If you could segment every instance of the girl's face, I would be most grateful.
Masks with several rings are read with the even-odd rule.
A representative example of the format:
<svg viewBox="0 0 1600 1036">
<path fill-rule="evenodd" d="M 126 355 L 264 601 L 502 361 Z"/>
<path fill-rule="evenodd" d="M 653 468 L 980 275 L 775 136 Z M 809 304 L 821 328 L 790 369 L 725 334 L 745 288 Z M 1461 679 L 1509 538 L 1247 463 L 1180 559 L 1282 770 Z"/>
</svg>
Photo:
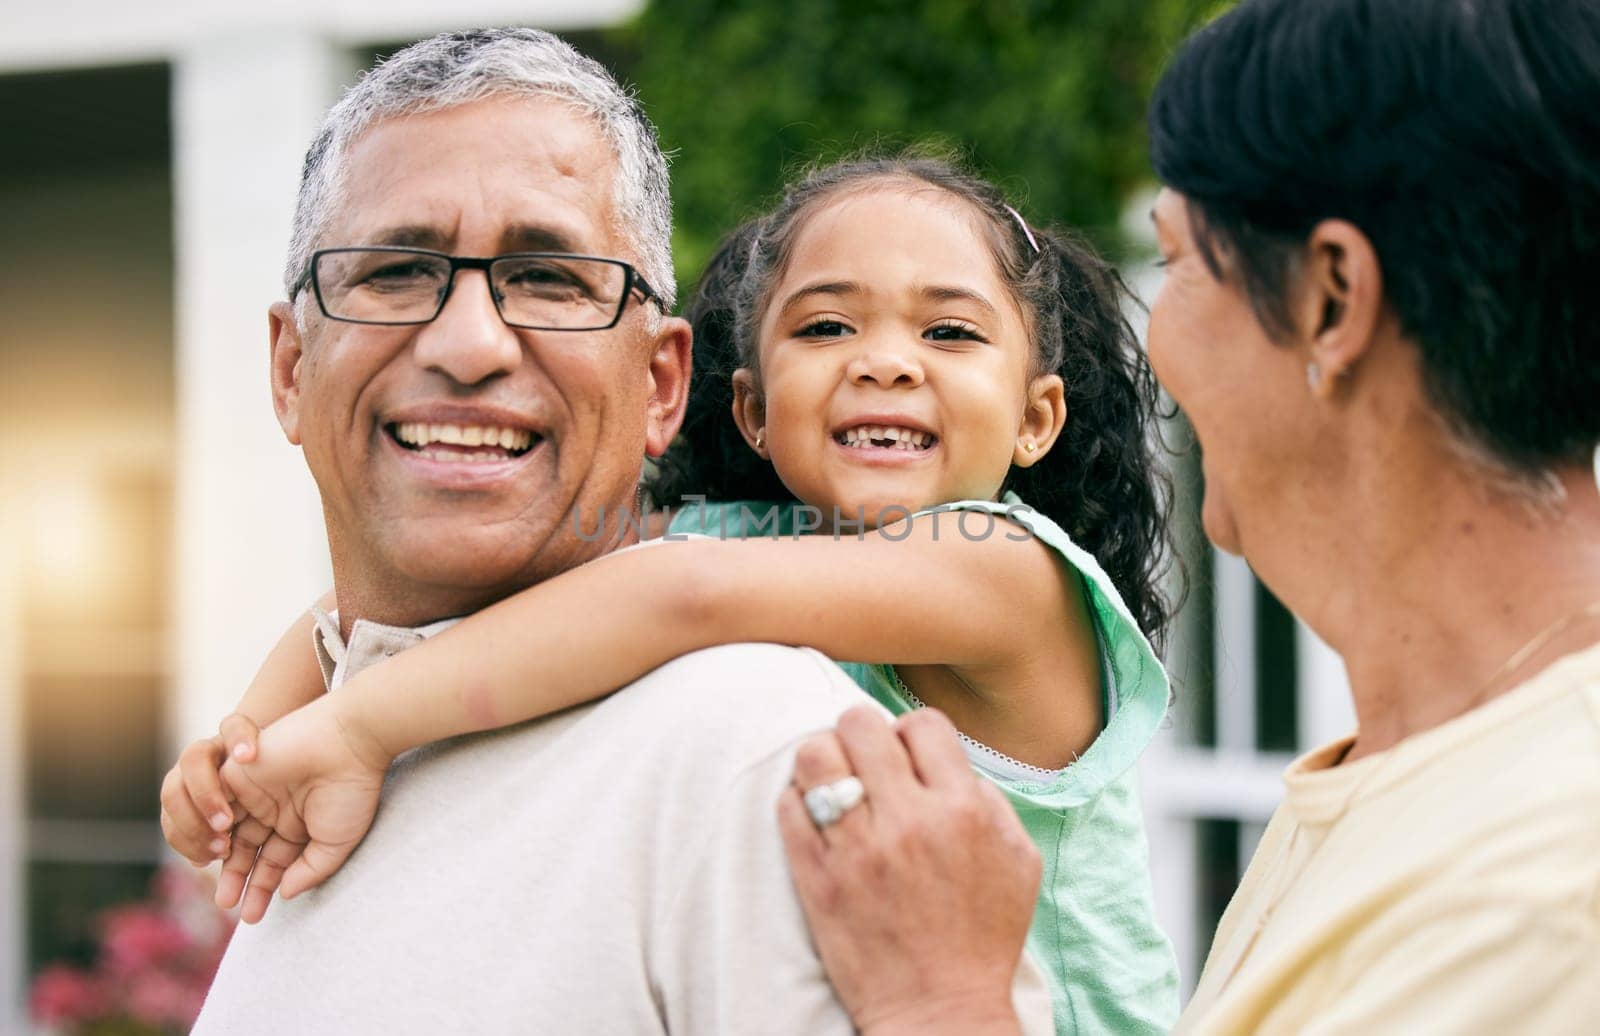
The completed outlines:
<svg viewBox="0 0 1600 1036">
<path fill-rule="evenodd" d="M 806 220 L 793 244 L 787 268 L 773 288 L 759 327 L 761 382 L 759 394 L 744 371 L 736 380 L 736 416 L 747 437 L 799 499 L 822 510 L 828 528 L 835 507 L 846 520 L 864 516 L 868 527 L 904 516 L 888 508 L 918 509 L 959 499 L 995 499 L 1012 463 L 1031 464 L 1049 448 L 1064 418 L 1059 377 L 1029 378 L 1032 350 L 1022 313 L 1006 286 L 978 226 L 979 215 L 966 203 L 938 189 L 896 184 L 865 188 L 825 203 Z"/>
</svg>

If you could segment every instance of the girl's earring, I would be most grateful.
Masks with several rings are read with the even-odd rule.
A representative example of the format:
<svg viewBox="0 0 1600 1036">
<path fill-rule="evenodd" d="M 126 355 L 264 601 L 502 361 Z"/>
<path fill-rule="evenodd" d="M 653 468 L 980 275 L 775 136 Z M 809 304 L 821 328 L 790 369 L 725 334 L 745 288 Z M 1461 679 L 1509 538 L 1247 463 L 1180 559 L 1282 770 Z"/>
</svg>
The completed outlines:
<svg viewBox="0 0 1600 1036">
<path fill-rule="evenodd" d="M 762 449 L 764 444 L 763 434 L 759 433 L 756 436 L 754 445 L 757 450 Z"/>
<path fill-rule="evenodd" d="M 1319 388 L 1322 378 L 1322 373 L 1319 365 L 1314 360 L 1307 365 L 1306 371 L 1308 384 L 1312 392 L 1316 392 Z"/>
<path fill-rule="evenodd" d="M 1024 444 L 1025 451 L 1031 454 L 1035 452 L 1037 448 L 1034 442 L 1029 441 Z"/>
</svg>

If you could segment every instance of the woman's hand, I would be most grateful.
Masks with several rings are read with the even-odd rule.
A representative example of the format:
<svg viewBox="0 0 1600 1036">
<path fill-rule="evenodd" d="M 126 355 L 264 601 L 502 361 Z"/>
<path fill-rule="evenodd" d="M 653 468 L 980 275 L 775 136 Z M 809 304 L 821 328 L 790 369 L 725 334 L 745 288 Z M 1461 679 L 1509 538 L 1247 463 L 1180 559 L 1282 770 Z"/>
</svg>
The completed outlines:
<svg viewBox="0 0 1600 1036">
<path fill-rule="evenodd" d="M 935 710 L 918 710 L 890 725 L 873 707 L 859 707 L 842 715 L 837 732 L 812 737 L 797 752 L 795 784 L 779 802 L 779 817 L 797 889 L 827 972 L 854 1023 L 863 1033 L 1017 1032 L 1010 992 L 1032 915 L 1041 869 L 1038 852 L 1000 790 L 973 774 L 949 721 Z M 819 831 L 805 809 L 801 792 L 853 774 L 864 783 L 866 799 L 829 827 Z"/>
<path fill-rule="evenodd" d="M 343 864 L 368 831 L 376 812 L 384 776 L 392 759 L 344 718 L 338 696 L 330 694 L 291 713 L 261 731 L 254 762 L 231 756 L 222 766 L 222 780 L 247 817 L 234 831 L 232 848 L 218 880 L 218 905 L 231 908 L 243 896 L 242 920 L 252 924 L 262 917 L 275 890 L 288 899 L 323 882 Z"/>
</svg>

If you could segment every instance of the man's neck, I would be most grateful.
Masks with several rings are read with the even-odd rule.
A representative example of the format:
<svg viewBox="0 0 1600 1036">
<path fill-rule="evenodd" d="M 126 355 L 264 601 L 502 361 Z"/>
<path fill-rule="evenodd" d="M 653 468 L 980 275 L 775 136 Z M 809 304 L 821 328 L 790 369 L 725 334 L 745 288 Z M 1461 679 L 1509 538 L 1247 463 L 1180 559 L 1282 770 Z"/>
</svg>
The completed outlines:
<svg viewBox="0 0 1600 1036">
<path fill-rule="evenodd" d="M 467 616 L 552 577 L 640 541 L 639 528 L 628 522 L 605 522 L 602 534 L 588 540 L 573 536 L 549 545 L 529 568 L 509 579 L 483 585 L 422 583 L 385 570 L 378 563 L 342 564 L 336 551 L 334 573 L 340 635 L 347 640 L 357 619 L 403 628 L 415 628 L 446 619 Z"/>
</svg>

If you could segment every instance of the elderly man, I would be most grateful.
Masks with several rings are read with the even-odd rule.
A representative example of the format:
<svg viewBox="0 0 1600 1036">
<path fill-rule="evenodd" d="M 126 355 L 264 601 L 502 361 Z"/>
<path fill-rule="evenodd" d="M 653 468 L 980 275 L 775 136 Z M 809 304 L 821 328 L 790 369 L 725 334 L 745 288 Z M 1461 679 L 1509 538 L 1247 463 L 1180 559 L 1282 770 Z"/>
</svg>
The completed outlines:
<svg viewBox="0 0 1600 1036">
<path fill-rule="evenodd" d="M 317 634 L 330 688 L 460 616 L 628 543 L 621 522 L 603 542 L 578 535 L 598 516 L 631 507 L 644 455 L 664 452 L 681 420 L 690 368 L 690 329 L 665 313 L 673 298 L 666 168 L 648 120 L 600 67 L 548 34 L 514 29 L 443 36 L 407 48 L 363 80 L 331 111 L 305 163 L 287 280 L 291 298 L 270 308 L 274 404 L 288 439 L 302 447 L 323 498 L 339 611 Z M 796 743 L 861 699 L 846 677 L 816 652 L 746 644 L 688 655 L 600 702 L 514 729 L 442 743 L 402 758 L 390 775 L 381 812 L 366 841 L 338 877 L 235 935 L 195 1032 L 843 1032 L 852 1028 L 816 957 L 784 863 L 774 806 L 789 780 Z M 557 268 L 593 287 L 585 303 L 560 302 L 517 284 Z M 1042 983 L 1024 967 L 1023 1014 L 1049 1019 Z"/>
</svg>

